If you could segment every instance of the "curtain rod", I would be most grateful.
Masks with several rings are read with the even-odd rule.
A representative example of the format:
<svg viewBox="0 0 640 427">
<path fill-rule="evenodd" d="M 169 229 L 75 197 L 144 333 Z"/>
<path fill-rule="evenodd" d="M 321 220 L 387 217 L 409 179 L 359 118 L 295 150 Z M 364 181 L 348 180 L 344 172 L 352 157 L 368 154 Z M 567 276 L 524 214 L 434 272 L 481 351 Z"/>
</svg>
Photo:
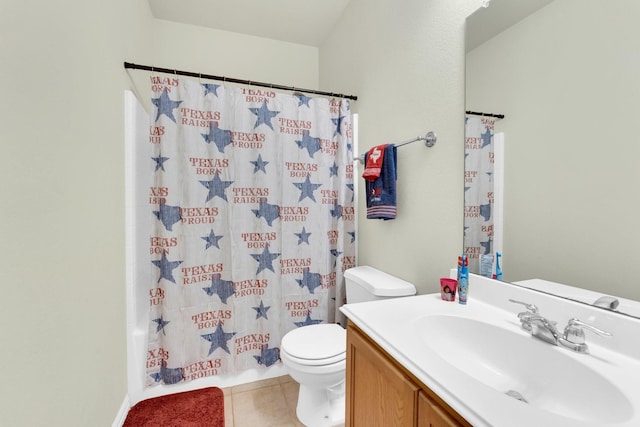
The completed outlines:
<svg viewBox="0 0 640 427">
<path fill-rule="evenodd" d="M 320 91 L 314 90 L 261 82 L 240 79 L 206 74 L 187 71 L 135 64 L 134 63 L 124 62 L 124 69 L 136 69 L 171 74 L 209 79 L 241 84 L 291 91 L 295 91 L 326 96 L 350 99 L 356 101 L 358 96 L 352 95 L 346 95 L 337 93 Z"/>
<path fill-rule="evenodd" d="M 482 112 L 466 111 L 466 114 L 481 116 L 498 118 L 499 119 L 504 119 L 506 115 L 502 114 L 488 113 Z"/>
</svg>

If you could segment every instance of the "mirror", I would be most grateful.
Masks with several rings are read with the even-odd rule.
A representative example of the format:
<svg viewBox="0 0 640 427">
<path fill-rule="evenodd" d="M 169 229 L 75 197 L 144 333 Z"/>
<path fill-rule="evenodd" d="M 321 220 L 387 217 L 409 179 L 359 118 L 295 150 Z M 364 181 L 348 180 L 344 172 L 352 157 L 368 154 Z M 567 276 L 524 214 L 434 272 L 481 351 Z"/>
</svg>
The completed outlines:
<svg viewBox="0 0 640 427">
<path fill-rule="evenodd" d="M 640 300 L 640 286 L 636 264 L 635 243 L 640 241 L 640 191 L 637 184 L 640 167 L 639 119 L 640 115 L 640 28 L 637 24 L 640 8 L 638 0 L 618 0 L 614 2 L 599 0 L 491 0 L 489 7 L 480 9 L 467 19 L 466 86 L 466 110 L 504 114 L 506 119 L 496 121 L 495 132 L 504 132 L 504 167 L 503 280 L 516 283 L 536 278 L 584 289 L 590 304 L 599 296 L 610 295 L 636 301 Z M 561 285 L 548 284 L 546 291 L 574 299 Z"/>
</svg>

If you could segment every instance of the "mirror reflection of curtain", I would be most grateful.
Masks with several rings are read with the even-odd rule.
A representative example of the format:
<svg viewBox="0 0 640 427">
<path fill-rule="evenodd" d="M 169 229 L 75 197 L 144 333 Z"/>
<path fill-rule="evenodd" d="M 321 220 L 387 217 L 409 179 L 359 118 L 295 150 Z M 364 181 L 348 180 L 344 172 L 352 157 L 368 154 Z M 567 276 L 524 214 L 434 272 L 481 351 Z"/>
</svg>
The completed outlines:
<svg viewBox="0 0 640 427">
<path fill-rule="evenodd" d="M 479 260 L 481 255 L 494 253 L 494 131 L 495 119 L 467 115 L 465 121 L 465 165 L 464 220 L 464 251 L 469 259 L 469 268 L 471 272 L 480 273 Z"/>
<path fill-rule="evenodd" d="M 338 309 L 345 299 L 343 270 L 355 266 L 355 223 L 350 104 L 348 100 L 316 98 L 198 82 L 183 79 L 154 77 L 152 81 L 152 123 L 148 142 L 153 145 L 153 158 L 143 160 L 153 165 L 154 185 L 140 203 L 154 221 L 148 242 L 151 269 L 149 339 L 147 358 L 147 386 L 176 383 L 212 375 L 231 373 L 278 364 L 281 336 L 299 326 L 342 321 Z"/>
</svg>

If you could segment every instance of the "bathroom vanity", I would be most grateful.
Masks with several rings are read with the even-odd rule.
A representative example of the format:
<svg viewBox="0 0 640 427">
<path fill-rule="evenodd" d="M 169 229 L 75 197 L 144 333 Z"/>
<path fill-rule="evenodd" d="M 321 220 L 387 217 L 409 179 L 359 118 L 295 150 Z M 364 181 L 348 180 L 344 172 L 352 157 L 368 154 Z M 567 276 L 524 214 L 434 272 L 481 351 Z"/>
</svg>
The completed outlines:
<svg viewBox="0 0 640 427">
<path fill-rule="evenodd" d="M 347 329 L 346 412 L 345 425 L 349 427 L 393 426 L 420 427 L 438 427 L 471 426 L 431 390 L 389 355 L 355 325 L 350 322 Z"/>
<path fill-rule="evenodd" d="M 640 423 L 640 342 L 634 338 L 640 333 L 640 319 L 620 315 L 603 309 L 571 301 L 471 274 L 468 305 L 443 301 L 438 294 L 426 295 L 344 305 L 341 310 L 347 317 L 346 416 L 345 425 L 351 427 L 423 426 L 526 427 L 550 426 L 577 427 L 594 426 L 637 427 Z M 612 334 L 603 336 L 587 331 L 588 351 L 578 352 L 565 345 L 554 345 L 538 333 L 543 325 L 556 325 L 560 331 L 573 324 L 572 317 Z M 536 314 L 510 299 L 525 302 L 536 309 Z"/>
</svg>

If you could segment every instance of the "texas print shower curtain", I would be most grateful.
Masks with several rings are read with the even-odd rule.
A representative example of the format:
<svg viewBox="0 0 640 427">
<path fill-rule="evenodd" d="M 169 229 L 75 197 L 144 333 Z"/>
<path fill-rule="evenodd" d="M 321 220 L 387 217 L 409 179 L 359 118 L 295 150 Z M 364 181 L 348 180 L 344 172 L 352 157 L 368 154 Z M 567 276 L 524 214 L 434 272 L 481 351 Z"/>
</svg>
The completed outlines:
<svg viewBox="0 0 640 427">
<path fill-rule="evenodd" d="M 343 271 L 355 265 L 355 227 L 350 106 L 348 100 L 316 98 L 253 88 L 232 87 L 169 77 L 152 76 L 152 124 L 148 143 L 153 145 L 152 166 L 155 182 L 144 204 L 154 220 L 149 240 L 151 278 L 150 291 L 151 312 L 147 361 L 147 385 L 168 384 L 279 363 L 279 340 L 286 332 L 300 326 L 339 321 L 338 307 L 345 301 Z"/>
<path fill-rule="evenodd" d="M 469 267 L 471 272 L 480 273 L 479 260 L 481 255 L 493 254 L 493 227 L 494 185 L 493 181 L 494 159 L 493 139 L 495 119 L 483 117 L 467 116 L 465 122 L 465 176 L 464 199 L 464 251 L 469 259 Z"/>
</svg>

